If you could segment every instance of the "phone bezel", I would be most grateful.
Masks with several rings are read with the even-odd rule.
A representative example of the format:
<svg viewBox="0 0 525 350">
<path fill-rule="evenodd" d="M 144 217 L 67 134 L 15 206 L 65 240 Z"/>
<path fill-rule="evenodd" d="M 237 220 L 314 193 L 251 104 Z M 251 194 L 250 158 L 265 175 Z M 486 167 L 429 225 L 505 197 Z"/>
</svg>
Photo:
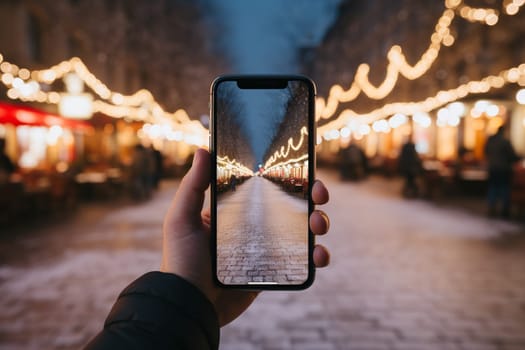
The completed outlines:
<svg viewBox="0 0 525 350">
<path fill-rule="evenodd" d="M 224 82 L 234 81 L 240 84 L 256 84 L 256 86 L 271 86 L 284 80 L 289 81 L 300 81 L 305 83 L 308 88 L 308 219 L 315 207 L 311 197 L 312 187 L 315 180 L 316 156 L 315 158 L 316 130 L 315 109 L 316 87 L 314 82 L 308 77 L 301 75 L 224 75 L 218 77 L 212 82 L 210 92 L 211 97 L 210 106 L 210 139 L 209 146 L 211 157 L 210 206 L 211 219 L 210 223 L 211 229 L 211 242 L 212 272 L 214 283 L 222 288 L 249 290 L 303 290 L 311 286 L 315 278 L 315 266 L 313 260 L 313 251 L 315 243 L 315 237 L 311 230 L 310 225 L 308 220 L 308 277 L 302 284 L 224 284 L 219 279 L 217 273 L 217 210 L 216 179 L 217 175 L 216 132 L 216 92 L 219 85 Z"/>
</svg>

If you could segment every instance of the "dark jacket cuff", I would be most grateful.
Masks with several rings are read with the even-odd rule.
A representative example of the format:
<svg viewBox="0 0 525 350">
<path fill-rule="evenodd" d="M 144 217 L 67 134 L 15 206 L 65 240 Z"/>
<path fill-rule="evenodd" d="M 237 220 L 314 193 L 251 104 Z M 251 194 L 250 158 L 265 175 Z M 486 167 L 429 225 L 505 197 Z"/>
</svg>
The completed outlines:
<svg viewBox="0 0 525 350">
<path fill-rule="evenodd" d="M 179 345 L 186 344 L 182 348 L 202 348 L 217 349 L 219 342 L 219 326 L 217 316 L 212 304 L 198 288 L 177 275 L 159 272 L 149 272 L 132 282 L 120 295 L 112 309 L 105 323 L 105 329 L 121 322 L 132 322 L 140 325 L 157 341 L 168 343 L 174 342 Z"/>
</svg>

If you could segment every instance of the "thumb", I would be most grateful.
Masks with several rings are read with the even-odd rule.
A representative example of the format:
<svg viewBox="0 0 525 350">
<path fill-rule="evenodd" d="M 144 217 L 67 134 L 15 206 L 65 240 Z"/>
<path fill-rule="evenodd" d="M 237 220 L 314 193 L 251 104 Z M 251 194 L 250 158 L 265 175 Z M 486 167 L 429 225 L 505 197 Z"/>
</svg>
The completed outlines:
<svg viewBox="0 0 525 350">
<path fill-rule="evenodd" d="M 192 166 L 182 180 L 166 217 L 166 224 L 173 227 L 200 225 L 202 221 L 201 214 L 205 193 L 210 181 L 210 153 L 204 149 L 198 149 L 195 153 L 193 160 Z"/>
</svg>

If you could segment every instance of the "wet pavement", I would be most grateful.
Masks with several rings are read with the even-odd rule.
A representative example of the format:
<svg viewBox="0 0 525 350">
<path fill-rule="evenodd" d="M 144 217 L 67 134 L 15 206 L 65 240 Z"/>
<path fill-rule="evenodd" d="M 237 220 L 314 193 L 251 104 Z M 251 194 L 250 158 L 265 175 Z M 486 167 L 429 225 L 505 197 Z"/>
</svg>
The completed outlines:
<svg viewBox="0 0 525 350">
<path fill-rule="evenodd" d="M 374 177 L 359 183 L 341 183 L 334 174 L 320 171 L 320 178 L 325 180 L 331 192 L 331 202 L 322 208 L 331 216 L 331 233 L 317 240 L 331 249 L 333 263 L 327 268 L 318 270 L 314 285 L 305 292 L 264 292 L 246 313 L 222 330 L 221 349 L 374 349 L 407 350 L 488 349 L 511 350 L 525 349 L 525 230 L 522 224 L 489 219 L 471 212 L 420 200 L 399 199 L 399 182 Z M 78 349 L 98 331 L 117 295 L 130 281 L 160 264 L 161 220 L 175 191 L 176 183 L 165 183 L 151 201 L 138 204 L 122 204 L 94 203 L 83 207 L 62 223 L 13 232 L 1 232 L 0 244 L 0 349 Z"/>
<path fill-rule="evenodd" d="M 217 216 L 218 236 L 218 277 L 223 283 L 232 284 L 261 283 L 299 284 L 304 282 L 308 276 L 308 201 L 286 193 L 275 184 L 264 178 L 255 176 L 238 186 L 236 191 L 223 194 L 218 200 Z"/>
<path fill-rule="evenodd" d="M 119 293 L 130 282 L 145 272 L 158 269 L 160 265 L 161 231 L 162 219 L 175 192 L 176 183 L 163 183 L 163 188 L 154 196 L 153 200 L 139 204 L 102 202 L 83 205 L 70 217 L 60 224 L 34 222 L 29 229 L 18 228 L 12 232 L 2 231 L 0 242 L 0 331 L 0 349 L 79 349 L 101 329 L 105 318 Z"/>
</svg>

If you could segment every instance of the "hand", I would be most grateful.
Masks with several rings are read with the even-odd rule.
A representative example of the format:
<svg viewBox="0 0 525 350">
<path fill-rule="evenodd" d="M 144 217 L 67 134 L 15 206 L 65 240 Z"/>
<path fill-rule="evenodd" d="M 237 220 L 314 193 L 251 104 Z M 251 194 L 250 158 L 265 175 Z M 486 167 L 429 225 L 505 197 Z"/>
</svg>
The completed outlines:
<svg viewBox="0 0 525 350">
<path fill-rule="evenodd" d="M 200 289 L 214 305 L 219 318 L 219 326 L 224 326 L 239 316 L 256 298 L 259 292 L 251 292 L 223 289 L 216 286 L 213 281 L 211 264 L 210 245 L 210 210 L 202 210 L 206 190 L 210 181 L 210 155 L 205 149 L 199 149 L 195 154 L 192 167 L 182 180 L 179 188 L 164 220 L 163 231 L 163 253 L 161 271 L 175 274 L 185 279 Z M 310 226 L 313 233 L 317 235 L 325 234 L 329 227 L 329 220 L 327 215 L 319 210 L 315 210 L 310 217 Z M 328 191 L 320 181 L 316 181 L 313 186 L 312 195 L 314 203 L 323 204 L 327 202 L 329 197 Z M 316 267 L 323 267 L 329 264 L 329 254 L 325 247 L 316 244 L 313 254 L 313 258 Z"/>
</svg>

